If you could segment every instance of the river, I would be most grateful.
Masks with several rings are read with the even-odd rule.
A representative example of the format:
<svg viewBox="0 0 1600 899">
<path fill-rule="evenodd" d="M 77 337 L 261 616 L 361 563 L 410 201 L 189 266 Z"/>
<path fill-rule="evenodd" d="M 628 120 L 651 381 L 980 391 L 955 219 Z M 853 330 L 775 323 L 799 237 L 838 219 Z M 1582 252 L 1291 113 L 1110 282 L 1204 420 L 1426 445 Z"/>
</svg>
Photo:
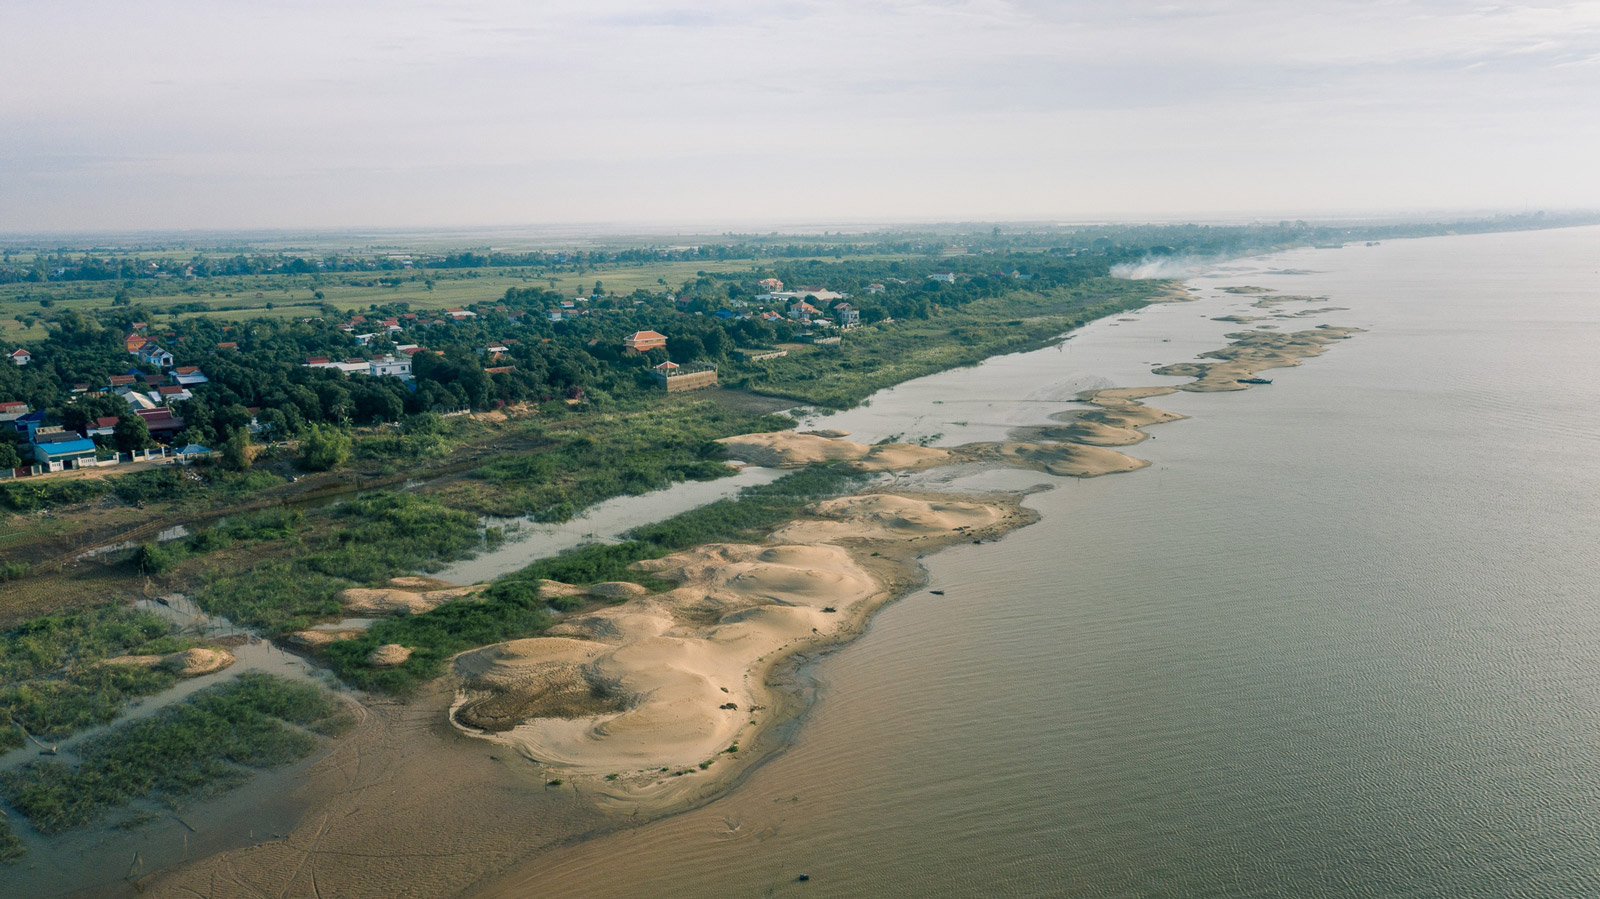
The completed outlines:
<svg viewBox="0 0 1600 899">
<path fill-rule="evenodd" d="M 1270 323 L 1289 329 L 1325 322 L 1369 329 L 1300 367 L 1267 373 L 1276 383 L 1240 394 L 1180 394 L 1151 401 L 1192 418 L 1150 429 L 1157 438 L 1129 450 L 1155 464 L 1137 473 L 1077 482 L 1013 471 L 929 475 L 956 488 L 1055 487 L 1027 499 L 1043 520 L 994 544 L 959 546 L 930 558 L 931 587 L 888 607 L 862 639 L 811 666 L 818 700 L 789 747 L 725 797 L 697 811 L 554 851 L 510 872 L 494 895 L 586 897 L 814 896 L 1567 897 L 1600 893 L 1600 399 L 1600 228 L 1412 240 L 1275 254 L 1194 277 L 1198 300 L 1088 325 L 1062 346 L 914 381 L 876 396 L 869 407 L 811 422 L 869 441 L 896 435 L 952 445 L 1043 422 L 1086 386 L 1162 384 L 1148 369 L 1225 344 L 1224 334 L 1251 326 L 1212 321 L 1218 314 L 1264 314 L 1220 286 L 1253 285 L 1324 297 L 1347 310 Z"/>
</svg>

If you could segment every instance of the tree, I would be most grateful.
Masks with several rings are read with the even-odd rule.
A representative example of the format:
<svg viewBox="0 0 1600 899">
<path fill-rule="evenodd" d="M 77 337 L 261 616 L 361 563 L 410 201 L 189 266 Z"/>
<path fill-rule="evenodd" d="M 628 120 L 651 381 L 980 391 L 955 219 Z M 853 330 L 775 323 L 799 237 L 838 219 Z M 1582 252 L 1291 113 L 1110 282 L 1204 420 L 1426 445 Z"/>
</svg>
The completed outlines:
<svg viewBox="0 0 1600 899">
<path fill-rule="evenodd" d="M 259 451 L 252 443 L 247 428 L 232 428 L 220 448 L 221 464 L 227 469 L 235 471 L 244 471 L 249 469 Z"/>
<path fill-rule="evenodd" d="M 152 443 L 147 424 L 143 418 L 132 414 L 124 414 L 119 420 L 113 431 L 113 439 L 118 449 L 125 452 L 131 452 L 148 448 Z"/>
<path fill-rule="evenodd" d="M 344 432 L 333 426 L 312 425 L 302 439 L 301 446 L 300 466 L 309 471 L 327 471 L 336 468 L 348 459 L 351 447 L 351 440 Z"/>
<path fill-rule="evenodd" d="M 13 446 L 8 443 L 0 444 L 0 469 L 10 469 L 15 468 L 21 465 L 21 459 Z"/>
</svg>

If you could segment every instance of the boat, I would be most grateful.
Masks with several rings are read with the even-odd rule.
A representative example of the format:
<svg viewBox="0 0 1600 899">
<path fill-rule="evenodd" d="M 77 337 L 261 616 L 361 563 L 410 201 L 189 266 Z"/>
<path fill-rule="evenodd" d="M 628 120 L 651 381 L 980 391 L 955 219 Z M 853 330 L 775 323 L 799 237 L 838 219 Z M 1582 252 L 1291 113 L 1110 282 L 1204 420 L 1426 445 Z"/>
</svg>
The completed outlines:
<svg viewBox="0 0 1600 899">
<path fill-rule="evenodd" d="M 1238 383 L 1255 385 L 1262 384 L 1269 384 L 1274 383 L 1270 379 L 1258 377 L 1236 379 Z"/>
</svg>

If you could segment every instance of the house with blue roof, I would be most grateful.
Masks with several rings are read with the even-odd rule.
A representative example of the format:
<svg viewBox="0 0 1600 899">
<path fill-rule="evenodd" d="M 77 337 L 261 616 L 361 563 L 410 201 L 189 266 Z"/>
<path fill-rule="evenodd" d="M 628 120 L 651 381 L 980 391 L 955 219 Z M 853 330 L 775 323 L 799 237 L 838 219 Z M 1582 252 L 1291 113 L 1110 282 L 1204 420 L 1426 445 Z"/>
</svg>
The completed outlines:
<svg viewBox="0 0 1600 899">
<path fill-rule="evenodd" d="M 53 472 L 94 465 L 96 458 L 96 447 L 93 441 L 74 431 L 66 431 L 58 427 L 38 427 L 32 438 L 34 458 L 47 470 Z"/>
</svg>

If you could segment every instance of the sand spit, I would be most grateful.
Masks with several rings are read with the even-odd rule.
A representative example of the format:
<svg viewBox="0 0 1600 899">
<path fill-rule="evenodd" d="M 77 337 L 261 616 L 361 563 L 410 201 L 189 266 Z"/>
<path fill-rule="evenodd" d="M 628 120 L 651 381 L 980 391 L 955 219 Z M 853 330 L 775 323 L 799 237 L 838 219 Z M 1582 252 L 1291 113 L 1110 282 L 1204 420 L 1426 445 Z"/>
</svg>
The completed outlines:
<svg viewBox="0 0 1600 899">
<path fill-rule="evenodd" d="M 947 450 L 902 443 L 867 445 L 824 436 L 823 432 L 801 433 L 784 431 L 728 437 L 720 440 L 734 460 L 767 467 L 793 468 L 823 462 L 848 462 L 862 471 L 917 470 L 948 464 L 950 456 Z"/>
<path fill-rule="evenodd" d="M 1234 342 L 1225 348 L 1204 353 L 1203 357 L 1221 360 L 1217 362 L 1181 363 L 1154 369 L 1153 373 L 1159 375 L 1193 377 L 1195 381 L 1179 386 L 1179 390 L 1195 392 L 1211 392 L 1245 390 L 1252 386 L 1239 382 L 1265 370 L 1299 365 L 1302 359 L 1322 354 L 1330 343 L 1347 338 L 1360 329 L 1322 326 L 1315 329 L 1285 333 L 1263 332 L 1236 332 L 1226 336 Z"/>
<path fill-rule="evenodd" d="M 1238 295 L 1268 294 L 1276 292 L 1273 289 L 1259 286 L 1230 286 L 1220 288 L 1221 292 Z"/>
<path fill-rule="evenodd" d="M 701 788 L 705 769 L 735 763 L 740 744 L 749 747 L 772 722 L 767 712 L 777 701 L 767 675 L 782 660 L 854 637 L 873 611 L 914 581 L 913 556 L 952 542 L 993 537 L 1034 520 L 1012 497 L 976 499 L 944 496 L 871 493 L 816 503 L 803 518 L 777 530 L 766 544 L 712 544 L 637 564 L 640 569 L 677 585 L 673 590 L 568 619 L 545 636 L 490 646 L 458 657 L 454 668 L 463 683 L 451 719 L 463 730 L 507 746 L 561 774 L 594 778 L 606 802 L 654 807 Z"/>
<path fill-rule="evenodd" d="M 1030 468 L 1058 476 L 1087 478 L 1134 471 L 1149 466 L 1149 462 L 1101 447 L 1074 443 L 1040 443 L 1021 441 L 1007 441 L 993 444 L 973 444 L 961 448 L 964 458 L 976 461 L 999 462 L 1019 467 Z"/>
<path fill-rule="evenodd" d="M 1064 426 L 1045 427 L 1028 430 L 1024 439 L 1034 438 L 1044 440 L 1072 442 L 1091 446 L 1112 447 L 1133 445 L 1148 439 L 1148 435 L 1136 428 L 1120 427 L 1096 421 L 1084 421 L 1080 420 Z"/>
<path fill-rule="evenodd" d="M 171 671 L 185 678 L 202 676 L 226 669 L 237 661 L 235 656 L 226 650 L 207 648 L 193 648 L 164 655 L 127 655 L 104 659 L 102 664 L 127 666 L 158 667 Z"/>
</svg>

